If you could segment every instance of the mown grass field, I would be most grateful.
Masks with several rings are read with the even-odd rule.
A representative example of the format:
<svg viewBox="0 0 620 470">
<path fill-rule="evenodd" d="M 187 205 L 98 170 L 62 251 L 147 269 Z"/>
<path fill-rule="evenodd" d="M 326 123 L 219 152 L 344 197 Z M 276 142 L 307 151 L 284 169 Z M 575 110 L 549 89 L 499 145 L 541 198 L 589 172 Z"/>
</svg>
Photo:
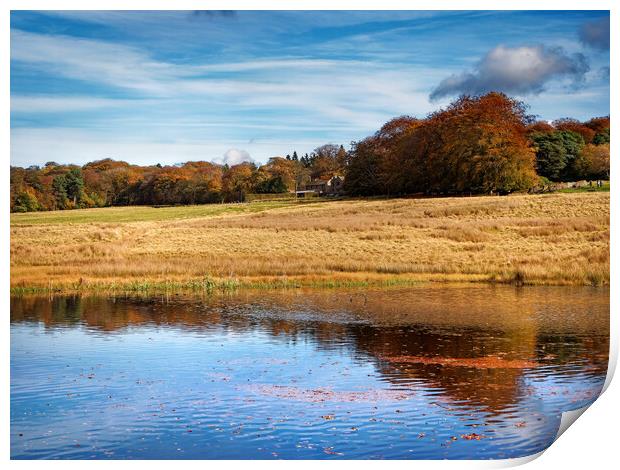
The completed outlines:
<svg viewBox="0 0 620 470">
<path fill-rule="evenodd" d="M 325 201 L 306 203 L 286 201 L 157 208 L 145 207 L 110 208 L 11 215 L 11 293 L 51 291 L 113 291 L 210 290 L 219 288 L 256 287 L 399 285 L 428 281 L 481 282 L 501 282 L 521 284 L 604 285 L 609 283 L 609 192 L 418 199 L 381 199 Z"/>
</svg>

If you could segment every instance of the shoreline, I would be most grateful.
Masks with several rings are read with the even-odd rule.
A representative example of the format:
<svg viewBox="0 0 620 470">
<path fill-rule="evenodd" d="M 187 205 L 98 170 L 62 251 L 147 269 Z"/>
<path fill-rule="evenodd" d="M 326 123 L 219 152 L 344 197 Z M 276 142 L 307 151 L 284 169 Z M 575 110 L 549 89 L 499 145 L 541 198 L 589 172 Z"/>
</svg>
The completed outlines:
<svg viewBox="0 0 620 470">
<path fill-rule="evenodd" d="M 154 295 L 169 294 L 212 295 L 220 293 L 267 290 L 271 291 L 304 289 L 331 290 L 358 288 L 380 288 L 384 289 L 436 285 L 454 287 L 466 285 L 477 286 L 494 286 L 498 285 L 520 287 L 536 286 L 555 287 L 584 287 L 609 288 L 609 281 L 587 283 L 575 282 L 574 280 L 522 279 L 515 273 L 503 277 L 497 276 L 474 275 L 466 276 L 458 274 L 453 275 L 402 277 L 392 276 L 362 279 L 348 278 L 333 279 L 327 278 L 320 279 L 286 278 L 256 279 L 235 279 L 211 278 L 180 280 L 105 282 L 98 281 L 42 285 L 18 285 L 10 287 L 10 297 L 20 297 L 46 295 L 92 295 L 141 294 Z"/>
</svg>

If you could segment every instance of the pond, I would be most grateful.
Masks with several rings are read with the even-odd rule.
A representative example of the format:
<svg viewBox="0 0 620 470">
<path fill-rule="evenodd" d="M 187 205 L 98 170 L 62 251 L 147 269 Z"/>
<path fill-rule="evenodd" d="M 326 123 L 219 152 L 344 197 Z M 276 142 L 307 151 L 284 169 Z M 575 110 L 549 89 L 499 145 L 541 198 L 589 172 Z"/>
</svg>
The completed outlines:
<svg viewBox="0 0 620 470">
<path fill-rule="evenodd" d="M 193 298 L 176 295 L 149 297 L 24 297 L 11 299 L 11 457 L 17 459 L 490 459 L 526 456 L 543 450 L 554 440 L 563 411 L 582 407 L 596 399 L 605 381 L 609 343 L 609 289 L 597 288 L 430 285 L 405 289 L 252 291 Z"/>
</svg>

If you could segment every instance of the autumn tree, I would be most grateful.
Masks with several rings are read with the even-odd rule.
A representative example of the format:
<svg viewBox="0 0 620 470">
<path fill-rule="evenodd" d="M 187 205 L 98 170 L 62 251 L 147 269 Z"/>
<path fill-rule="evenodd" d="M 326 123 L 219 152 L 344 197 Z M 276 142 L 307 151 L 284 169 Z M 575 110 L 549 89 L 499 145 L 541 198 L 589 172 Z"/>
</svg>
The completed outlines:
<svg viewBox="0 0 620 470">
<path fill-rule="evenodd" d="M 348 166 L 344 183 L 344 188 L 347 193 L 353 196 L 370 196 L 380 194 L 385 194 L 386 190 L 380 172 L 381 164 L 379 152 L 377 151 L 375 138 L 369 137 L 361 141 L 352 143 L 350 166 Z"/>
<path fill-rule="evenodd" d="M 222 187 L 225 199 L 226 200 L 232 202 L 241 202 L 245 200 L 246 194 L 250 193 L 253 187 L 253 178 L 256 168 L 254 164 L 245 162 L 230 167 L 224 174 Z"/>
<path fill-rule="evenodd" d="M 604 117 L 599 117 L 593 118 L 583 124 L 593 130 L 595 134 L 591 142 L 596 145 L 610 143 L 610 119 L 609 115 Z"/>
<path fill-rule="evenodd" d="M 88 197 L 94 201 L 97 206 L 115 205 L 120 203 L 120 194 L 126 191 L 129 186 L 136 183 L 137 177 L 129 178 L 129 173 L 133 171 L 128 163 L 123 161 L 116 161 L 110 158 L 89 162 L 81 168 L 84 181 L 84 187 Z"/>
<path fill-rule="evenodd" d="M 222 186 L 223 170 L 222 166 L 210 162 L 202 161 L 188 162 L 181 167 L 185 173 L 185 180 L 182 184 L 183 188 L 181 190 L 183 203 L 188 204 L 200 204 L 218 202 L 222 201 Z"/>
<path fill-rule="evenodd" d="M 42 188 L 38 175 L 39 167 L 33 167 L 26 169 L 10 166 L 10 206 L 12 212 L 25 212 L 36 211 L 42 208 L 37 198 L 37 194 Z"/>
<path fill-rule="evenodd" d="M 16 193 L 12 202 L 11 207 L 11 212 L 27 212 L 36 211 L 40 209 L 40 205 L 36 196 L 31 188 L 27 188 L 23 190 Z"/>
<path fill-rule="evenodd" d="M 583 167 L 583 173 L 587 175 L 588 178 L 595 179 L 609 179 L 610 169 L 610 145 L 608 143 L 599 145 L 589 144 L 582 149 L 581 160 Z"/>
<path fill-rule="evenodd" d="M 556 129 L 552 125 L 545 121 L 536 121 L 529 123 L 526 127 L 528 134 L 541 133 L 553 133 Z"/>
<path fill-rule="evenodd" d="M 394 194 L 406 192 L 408 176 L 403 166 L 406 159 L 403 152 L 403 141 L 409 135 L 421 124 L 419 120 L 409 116 L 401 116 L 391 120 L 372 136 L 361 141 L 353 143 L 346 172 L 345 189 L 348 193 L 355 195 Z"/>
<path fill-rule="evenodd" d="M 594 138 L 596 134 L 596 131 L 577 120 L 572 118 L 563 118 L 557 120 L 553 122 L 555 129 L 559 131 L 567 131 L 575 133 L 581 136 L 585 144 L 586 143 L 591 143 Z"/>
<path fill-rule="evenodd" d="M 258 179 L 257 184 L 259 187 L 256 192 L 270 193 L 274 193 L 292 191 L 296 190 L 297 174 L 297 169 L 299 163 L 291 159 L 285 159 L 281 157 L 271 157 L 267 163 L 258 169 Z"/>
<path fill-rule="evenodd" d="M 462 97 L 445 109 L 432 114 L 406 138 L 404 149 L 408 158 L 409 190 L 436 193 L 491 192 L 510 192 L 529 188 L 537 181 L 534 166 L 534 153 L 527 138 L 526 126 L 529 121 L 525 105 L 500 93 L 490 93 L 479 97 Z"/>
<path fill-rule="evenodd" d="M 597 133 L 601 133 L 610 129 L 610 116 L 604 116 L 600 117 L 596 117 L 592 118 L 583 124 L 588 127 Z"/>
<path fill-rule="evenodd" d="M 309 165 L 311 172 L 311 178 L 317 178 L 328 179 L 335 175 L 342 174 L 344 173 L 347 162 L 347 153 L 342 145 L 326 144 L 315 149 L 312 156 L 309 160 L 310 164 Z"/>
</svg>

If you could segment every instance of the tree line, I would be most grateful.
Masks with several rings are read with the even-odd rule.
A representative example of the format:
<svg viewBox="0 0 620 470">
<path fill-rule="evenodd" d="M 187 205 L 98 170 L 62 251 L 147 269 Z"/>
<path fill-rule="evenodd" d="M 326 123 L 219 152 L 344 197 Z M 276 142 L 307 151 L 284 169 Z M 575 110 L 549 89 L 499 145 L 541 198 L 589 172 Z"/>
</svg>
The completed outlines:
<svg viewBox="0 0 620 470">
<path fill-rule="evenodd" d="M 244 201 L 248 193 L 282 193 L 296 190 L 315 178 L 328 178 L 335 174 L 343 174 L 348 154 L 342 145 L 326 144 L 299 158 L 296 152 L 285 157 L 272 157 L 264 166 L 246 162 L 230 166 L 204 161 L 189 162 L 179 165 L 163 166 L 159 165 L 141 166 L 108 158 L 88 163 L 82 166 L 48 162 L 43 167 L 33 166 L 26 168 L 12 166 L 10 172 L 11 196 L 11 211 L 18 212 L 132 205 L 164 205 L 197 204 Z"/>
<path fill-rule="evenodd" d="M 568 118 L 549 123 L 536 120 L 527 113 L 527 105 L 500 93 L 491 93 L 478 97 L 463 96 L 446 108 L 431 114 L 424 119 L 402 116 L 391 120 L 372 136 L 352 144 L 344 185 L 348 194 L 360 196 L 414 194 L 510 193 L 547 185 L 551 181 L 571 181 L 589 179 L 607 179 L 609 174 L 610 117 L 594 118 L 584 123 Z"/>
<path fill-rule="evenodd" d="M 550 182 L 609 178 L 610 117 L 597 117 L 584 122 L 566 118 L 549 123 L 536 120 L 527 113 L 527 105 L 500 93 L 490 93 L 482 96 L 463 96 L 444 109 L 432 113 L 422 120 L 405 115 L 391 120 L 373 135 L 353 143 L 347 152 L 342 145 L 326 144 L 301 157 L 295 152 L 285 157 L 272 157 L 264 166 L 246 162 L 230 166 L 201 161 L 169 166 L 139 166 L 108 158 L 77 166 L 49 162 L 42 167 L 10 167 L 11 211 L 19 212 L 127 205 L 157 205 L 196 204 L 243 201 L 248 193 L 282 193 L 302 189 L 312 179 L 327 179 L 335 175 L 343 175 L 346 194 L 354 196 L 424 194 L 506 193 L 544 186 Z"/>
</svg>

